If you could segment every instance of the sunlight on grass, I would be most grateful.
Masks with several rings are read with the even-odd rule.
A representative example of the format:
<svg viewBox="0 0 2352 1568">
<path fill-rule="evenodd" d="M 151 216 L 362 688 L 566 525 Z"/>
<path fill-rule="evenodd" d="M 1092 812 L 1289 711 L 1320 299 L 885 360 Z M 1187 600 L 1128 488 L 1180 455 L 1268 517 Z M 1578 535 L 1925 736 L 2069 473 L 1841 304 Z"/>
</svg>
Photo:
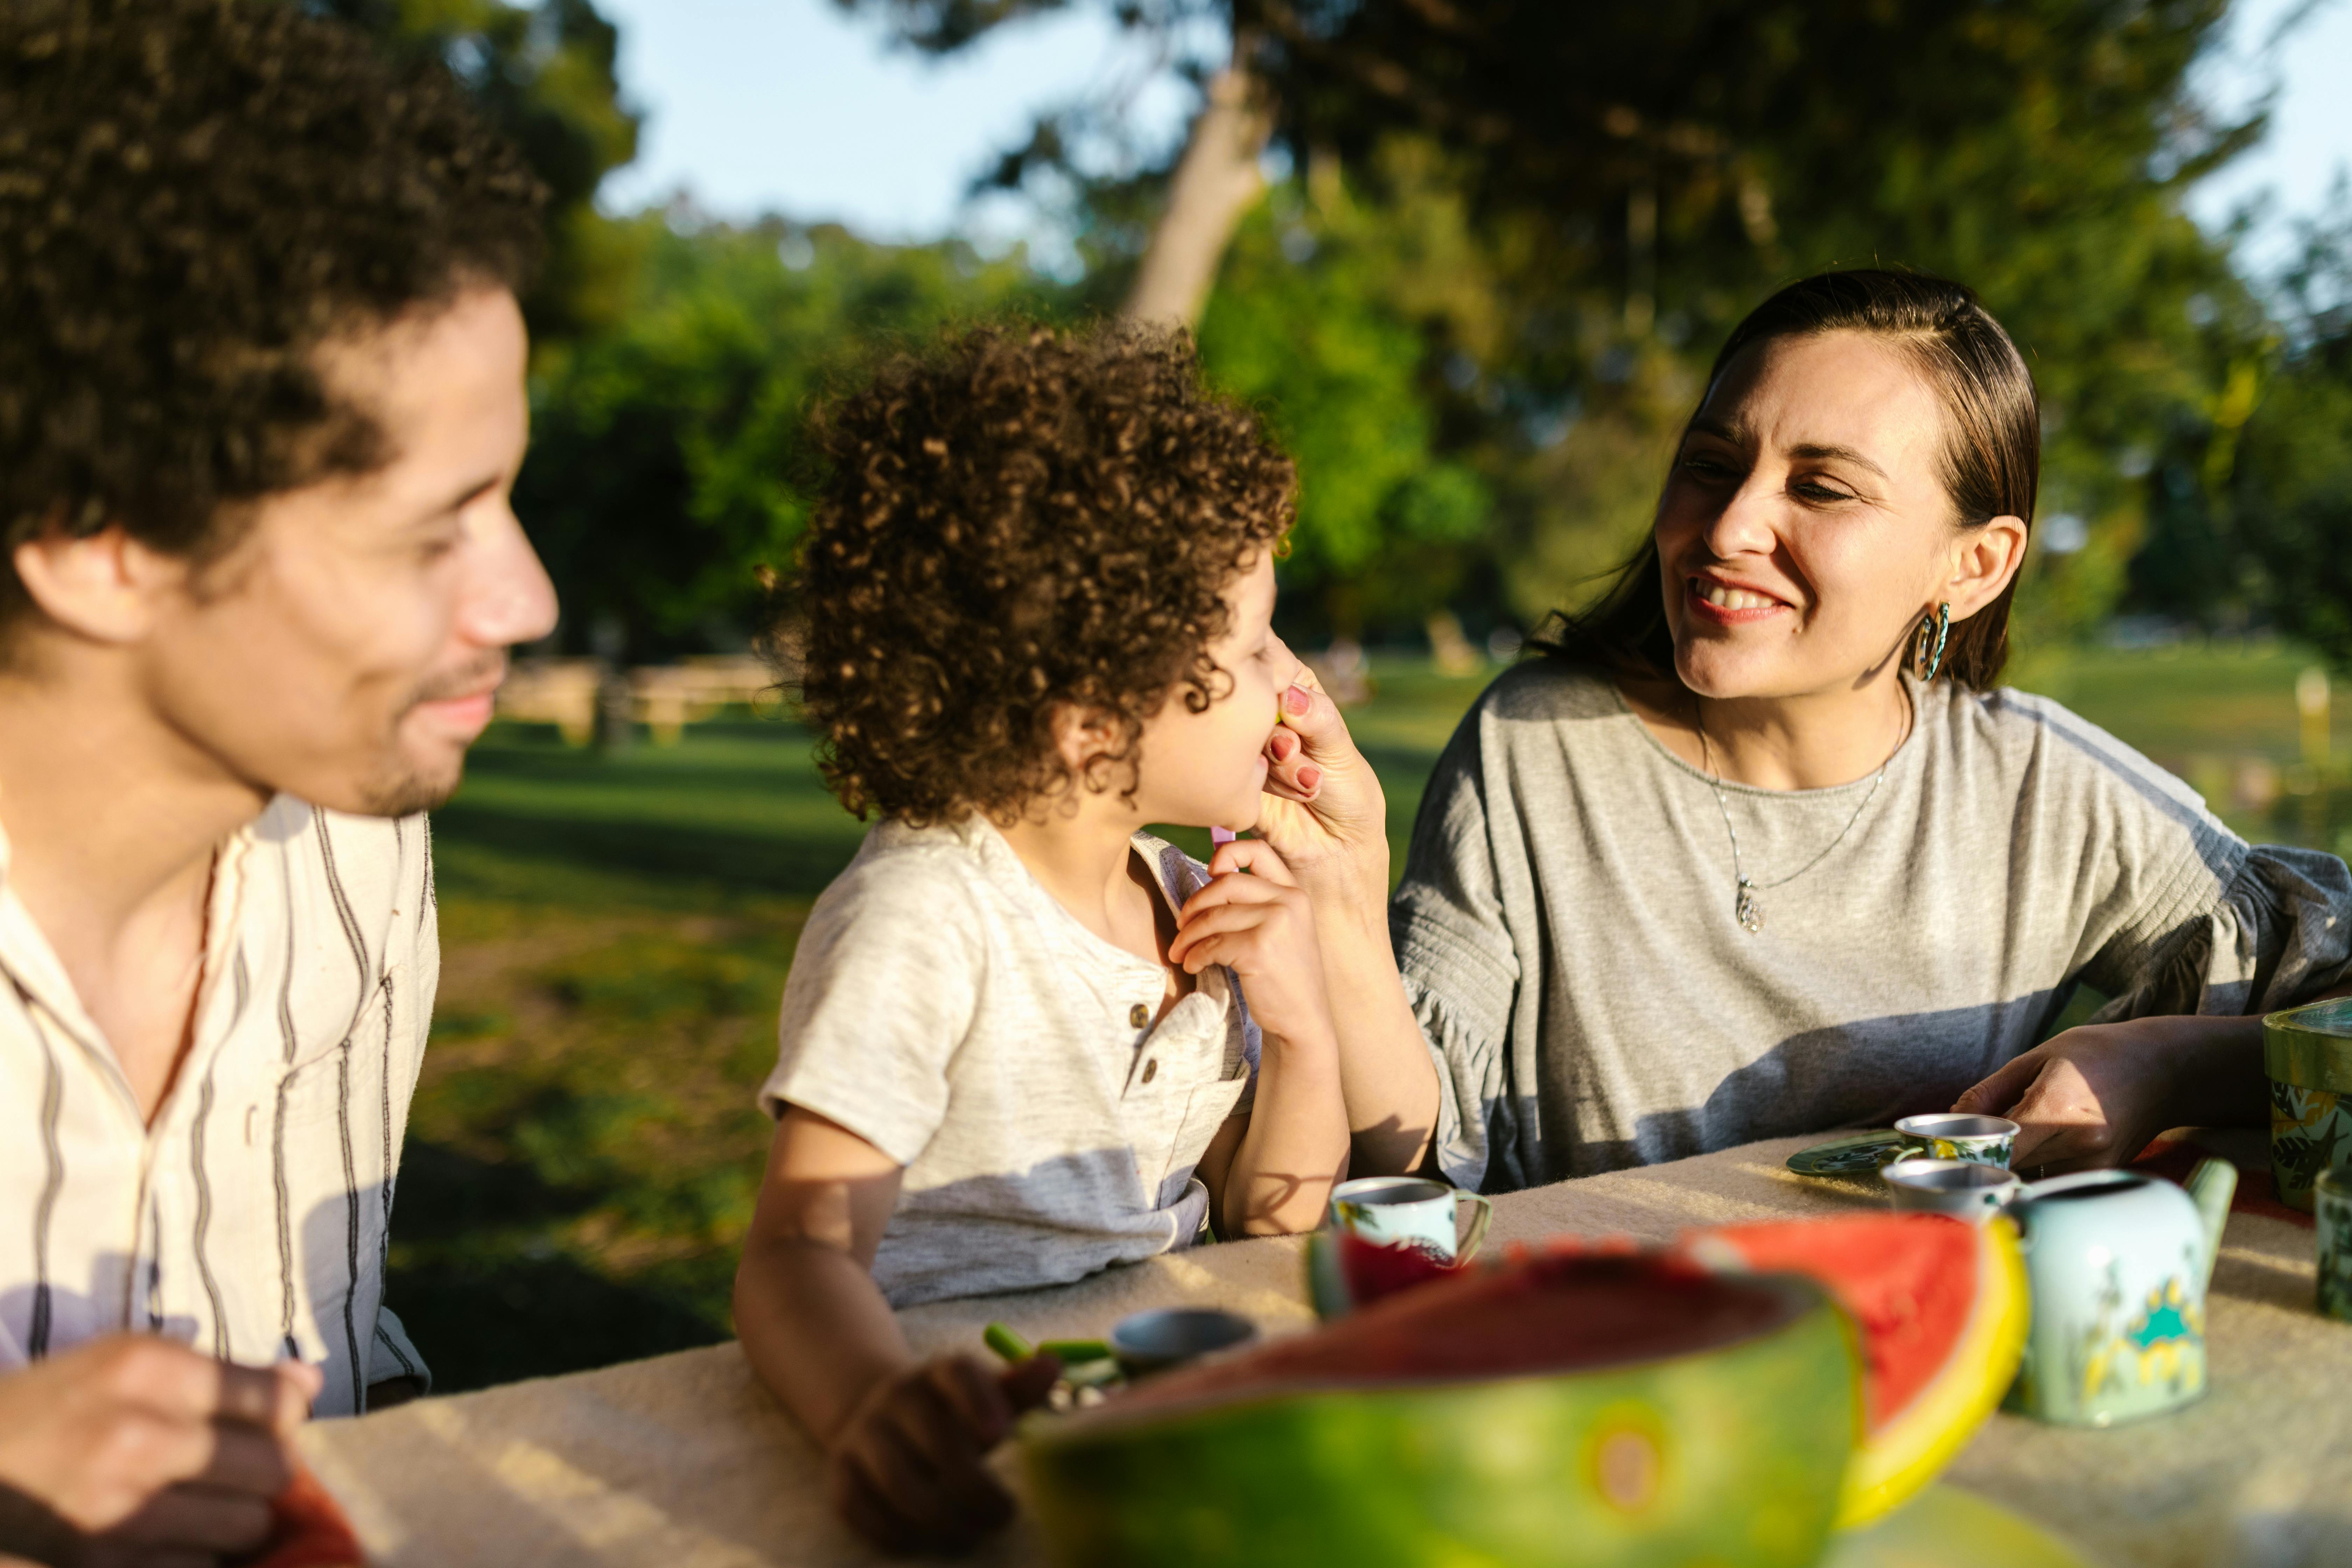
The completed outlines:
<svg viewBox="0 0 2352 1568">
<path fill-rule="evenodd" d="M 674 749 L 642 745 L 613 758 L 563 748 L 548 732 L 502 726 L 476 749 L 464 791 L 434 822 L 445 968 L 431 1049 L 415 1101 L 394 1232 L 391 1295 L 447 1390 L 586 1366 L 725 1338 L 734 1255 L 749 1219 L 769 1131 L 751 1098 L 773 1059 L 775 1006 L 809 903 L 854 853 L 865 829 L 824 793 L 804 731 L 789 722 L 737 719 L 696 728 Z M 2342 820 L 2333 774 L 2256 809 L 2226 798 L 2251 759 L 2285 777 L 2299 755 L 2293 682 L 2307 658 L 2260 646 L 2147 652 L 2088 652 L 2020 668 L 2019 681 L 2059 699 L 2199 784 L 2242 833 L 2334 845 Z M 1384 781 L 1396 868 L 1429 770 L 1462 713 L 1496 672 L 1448 679 L 1421 663 L 1380 662 L 1374 700 L 1350 711 L 1350 726 Z M 2352 725 L 2339 713 L 2335 754 L 2352 757 Z M 1198 855 L 1205 833 L 1172 834 Z"/>
</svg>

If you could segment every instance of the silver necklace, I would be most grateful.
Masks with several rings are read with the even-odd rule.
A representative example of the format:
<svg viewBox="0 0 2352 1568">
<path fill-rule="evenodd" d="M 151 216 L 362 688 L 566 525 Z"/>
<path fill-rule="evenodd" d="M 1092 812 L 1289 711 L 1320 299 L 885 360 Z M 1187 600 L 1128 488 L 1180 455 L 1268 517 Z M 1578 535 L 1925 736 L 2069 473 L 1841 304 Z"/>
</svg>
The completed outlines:
<svg viewBox="0 0 2352 1568">
<path fill-rule="evenodd" d="M 1703 711 L 1695 710 L 1695 725 L 1702 743 L 1703 762 L 1729 838 L 1736 881 L 1734 915 L 1740 927 L 1752 935 L 1760 932 L 1764 923 L 1764 912 L 1759 894 L 1790 884 L 1819 865 L 1847 837 L 1875 795 L 1901 742 L 1901 739 L 1874 777 L 1870 788 L 1837 836 L 1817 855 L 1796 871 L 1769 883 L 1758 884 L 1743 872 L 1738 842 L 1718 773 L 1712 763 L 1711 747 L 1704 727 Z"/>
</svg>

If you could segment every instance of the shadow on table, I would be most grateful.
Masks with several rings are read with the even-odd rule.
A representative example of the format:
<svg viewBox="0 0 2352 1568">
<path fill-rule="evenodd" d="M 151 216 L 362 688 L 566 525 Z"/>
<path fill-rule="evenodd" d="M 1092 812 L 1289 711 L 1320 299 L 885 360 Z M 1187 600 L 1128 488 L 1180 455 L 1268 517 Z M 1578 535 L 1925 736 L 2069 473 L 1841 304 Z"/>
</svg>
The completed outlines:
<svg viewBox="0 0 2352 1568">
<path fill-rule="evenodd" d="M 553 1188 L 525 1168 L 481 1161 L 442 1146 L 412 1142 L 406 1150 L 393 1222 L 394 1253 L 385 1298 L 432 1368 L 436 1393 L 455 1393 L 526 1378 L 574 1372 L 729 1339 L 728 1326 L 695 1306 L 685 1291 L 605 1277 L 531 1235 L 593 1207 L 597 1195 Z"/>
</svg>

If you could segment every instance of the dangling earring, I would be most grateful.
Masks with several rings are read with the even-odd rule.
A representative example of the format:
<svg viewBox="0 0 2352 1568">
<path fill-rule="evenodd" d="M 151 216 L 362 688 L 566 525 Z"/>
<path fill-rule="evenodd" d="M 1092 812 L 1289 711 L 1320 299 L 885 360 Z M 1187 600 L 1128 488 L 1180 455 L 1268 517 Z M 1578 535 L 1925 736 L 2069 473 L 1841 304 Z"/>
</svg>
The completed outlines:
<svg viewBox="0 0 2352 1568">
<path fill-rule="evenodd" d="M 1922 683 L 1932 682 L 1939 669 L 1946 647 L 1950 624 L 1950 607 L 1948 602 L 1940 603 L 1936 617 L 1922 617 L 1915 651 L 1915 668 Z"/>
</svg>

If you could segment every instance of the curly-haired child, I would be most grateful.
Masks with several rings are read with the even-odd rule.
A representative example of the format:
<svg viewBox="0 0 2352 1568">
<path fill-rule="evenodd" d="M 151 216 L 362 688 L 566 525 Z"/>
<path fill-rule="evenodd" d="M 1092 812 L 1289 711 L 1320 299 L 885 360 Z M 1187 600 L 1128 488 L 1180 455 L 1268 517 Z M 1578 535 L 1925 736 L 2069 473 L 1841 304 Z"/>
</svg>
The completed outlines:
<svg viewBox="0 0 2352 1568">
<path fill-rule="evenodd" d="M 963 1356 L 916 1362 L 890 1307 L 1055 1283 L 1189 1245 L 1206 1228 L 1226 1237 L 1311 1228 L 1349 1158 L 1339 1058 L 1307 897 L 1263 843 L 1224 844 L 1206 868 L 1140 829 L 1148 823 L 1247 827 L 1266 791 L 1312 794 L 1313 773 L 1268 777 L 1269 757 L 1295 763 L 1295 746 L 1272 745 L 1298 664 L 1271 631 L 1275 552 L 1292 518 L 1293 469 L 1248 413 L 1204 390 L 1188 339 L 1124 328 L 1076 336 L 986 328 L 893 363 L 816 424 L 829 468 L 802 553 L 803 696 L 831 788 L 849 809 L 883 817 L 811 912 L 782 1000 L 780 1059 L 761 1097 L 779 1124 L 734 1297 L 739 1332 L 757 1371 L 830 1451 L 834 1502 L 850 1522 L 887 1548 L 958 1547 L 1004 1520 L 1011 1505 L 982 1460 L 1055 1373 L 1048 1357 L 1001 1375 Z"/>
</svg>

